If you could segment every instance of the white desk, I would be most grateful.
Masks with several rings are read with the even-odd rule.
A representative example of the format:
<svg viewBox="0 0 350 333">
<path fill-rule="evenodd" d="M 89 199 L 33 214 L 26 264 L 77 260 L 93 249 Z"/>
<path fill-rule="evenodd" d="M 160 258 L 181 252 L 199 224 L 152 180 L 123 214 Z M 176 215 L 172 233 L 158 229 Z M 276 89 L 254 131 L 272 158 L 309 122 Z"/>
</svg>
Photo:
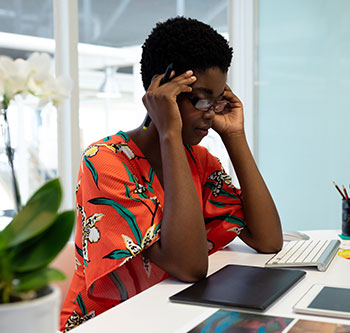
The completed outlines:
<svg viewBox="0 0 350 333">
<path fill-rule="evenodd" d="M 174 279 L 167 279 L 113 308 L 74 329 L 74 333 L 119 332 L 183 332 L 194 327 L 219 309 L 217 308 L 172 303 L 168 300 L 169 296 L 191 285 L 179 282 Z M 313 268 L 304 269 L 307 273 L 305 278 L 298 283 L 269 308 L 264 314 L 331 322 L 336 322 L 350 325 L 350 320 L 307 315 L 298 315 L 292 312 L 292 307 L 305 292 L 315 283 L 350 286 L 350 261 L 336 255 L 326 272 L 320 272 Z M 227 247 L 209 257 L 209 275 L 227 264 L 238 264 L 264 267 L 265 262 L 273 255 L 258 254 L 238 239 L 236 239 Z M 305 232 L 315 239 L 335 239 L 339 233 L 335 230 Z"/>
</svg>

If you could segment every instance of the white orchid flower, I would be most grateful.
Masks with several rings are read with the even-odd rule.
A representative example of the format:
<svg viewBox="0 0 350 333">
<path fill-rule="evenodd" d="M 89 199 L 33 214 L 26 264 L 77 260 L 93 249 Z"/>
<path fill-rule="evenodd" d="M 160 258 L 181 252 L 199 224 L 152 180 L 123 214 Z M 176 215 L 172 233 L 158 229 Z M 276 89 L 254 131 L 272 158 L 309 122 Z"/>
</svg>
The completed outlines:
<svg viewBox="0 0 350 333">
<path fill-rule="evenodd" d="M 38 54 L 40 53 L 35 52 L 27 59 L 28 66 L 32 73 L 33 73 L 39 77 L 43 74 L 43 77 L 49 73 L 50 73 L 51 65 L 51 60 L 50 56 L 46 53 Z"/>
<path fill-rule="evenodd" d="M 33 53 L 27 60 L 19 59 L 14 60 L 6 56 L 0 56 L 0 102 L 6 109 L 10 101 L 14 99 L 16 95 L 20 94 L 23 95 L 30 94 L 39 98 L 39 102 L 38 107 L 42 107 L 51 101 L 52 103 L 56 105 L 68 98 L 73 85 L 72 80 L 64 76 L 56 78 L 50 73 L 51 61 L 51 57 L 46 53 Z"/>
<path fill-rule="evenodd" d="M 27 91 L 26 82 L 28 73 L 26 64 L 25 60 L 21 59 L 13 60 L 10 58 L 3 55 L 0 59 L 0 65 L 1 89 L 1 93 L 3 97 L 3 101 L 11 100 L 18 94 L 28 93 Z"/>
<path fill-rule="evenodd" d="M 27 61 L 28 74 L 28 80 L 27 82 L 29 91 L 30 91 L 35 95 L 44 95 L 45 87 L 48 81 L 53 81 L 54 79 L 53 75 L 50 72 L 50 67 L 51 59 L 49 55 L 45 53 L 41 54 L 37 53 L 33 53 Z"/>
<path fill-rule="evenodd" d="M 55 105 L 62 103 L 64 99 L 67 99 L 72 88 L 73 83 L 71 79 L 63 75 L 62 75 L 55 79 L 51 77 L 42 84 L 39 91 L 35 94 L 42 100 L 39 102 L 39 106 L 43 106 L 50 101 Z"/>
</svg>

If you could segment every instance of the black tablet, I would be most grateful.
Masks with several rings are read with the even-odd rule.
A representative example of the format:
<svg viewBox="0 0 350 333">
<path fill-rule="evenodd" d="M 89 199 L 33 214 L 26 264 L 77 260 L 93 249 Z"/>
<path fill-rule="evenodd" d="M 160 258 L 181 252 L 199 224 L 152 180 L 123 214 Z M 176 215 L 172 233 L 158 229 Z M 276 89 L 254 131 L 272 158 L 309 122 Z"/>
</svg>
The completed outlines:
<svg viewBox="0 0 350 333">
<path fill-rule="evenodd" d="M 303 270 L 259 267 L 236 265 L 228 265 L 204 279 L 200 280 L 189 287 L 170 297 L 170 301 L 175 302 L 219 307 L 242 308 L 263 311 L 267 308 L 297 282 L 307 274 Z"/>
</svg>

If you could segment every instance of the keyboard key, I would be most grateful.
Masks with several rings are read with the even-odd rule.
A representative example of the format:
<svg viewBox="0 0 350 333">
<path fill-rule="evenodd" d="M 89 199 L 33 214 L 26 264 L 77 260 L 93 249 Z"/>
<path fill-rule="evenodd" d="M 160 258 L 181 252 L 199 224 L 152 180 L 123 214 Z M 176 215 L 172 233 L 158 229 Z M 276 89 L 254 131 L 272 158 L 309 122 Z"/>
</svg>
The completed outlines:
<svg viewBox="0 0 350 333">
<path fill-rule="evenodd" d="M 331 241 L 329 239 L 328 241 L 324 243 L 316 255 L 312 260 L 312 261 L 317 262 L 320 258 L 321 256 L 324 252 L 328 246 Z"/>
<path fill-rule="evenodd" d="M 294 245 L 288 252 L 280 261 L 282 263 L 288 262 L 292 260 L 290 259 L 296 254 L 299 249 L 302 249 L 306 241 L 295 241 L 295 243 Z"/>
<path fill-rule="evenodd" d="M 309 254 L 312 250 L 314 247 L 315 242 L 317 242 L 318 241 L 313 241 L 311 242 L 304 242 L 293 255 L 289 260 L 291 262 L 302 262 L 303 258 Z"/>
</svg>

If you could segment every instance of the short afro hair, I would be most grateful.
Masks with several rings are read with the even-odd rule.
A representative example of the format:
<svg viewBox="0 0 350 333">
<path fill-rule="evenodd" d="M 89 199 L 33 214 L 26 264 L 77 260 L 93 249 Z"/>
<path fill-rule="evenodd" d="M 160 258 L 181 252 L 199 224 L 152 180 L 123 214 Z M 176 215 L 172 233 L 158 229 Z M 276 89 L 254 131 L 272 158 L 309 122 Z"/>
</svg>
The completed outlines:
<svg viewBox="0 0 350 333">
<path fill-rule="evenodd" d="M 227 72 L 231 62 L 233 52 L 226 39 L 210 26 L 195 19 L 180 17 L 171 18 L 164 22 L 159 22 L 147 38 L 142 47 L 141 70 L 142 79 L 145 90 L 147 90 L 154 75 L 164 73 L 169 64 L 173 62 L 173 69 L 177 76 L 189 69 L 201 72 L 209 68 L 216 67 L 220 68 L 223 72 Z"/>
</svg>

